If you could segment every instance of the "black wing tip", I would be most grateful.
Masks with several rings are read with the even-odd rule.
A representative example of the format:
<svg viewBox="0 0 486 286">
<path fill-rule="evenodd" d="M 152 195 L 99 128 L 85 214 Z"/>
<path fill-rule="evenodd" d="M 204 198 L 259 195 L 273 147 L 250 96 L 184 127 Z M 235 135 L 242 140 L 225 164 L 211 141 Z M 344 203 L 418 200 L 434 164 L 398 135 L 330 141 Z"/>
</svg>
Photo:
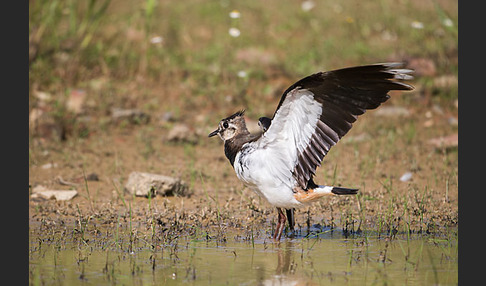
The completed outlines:
<svg viewBox="0 0 486 286">
<path fill-rule="evenodd" d="M 358 193 L 359 189 L 355 189 L 339 187 L 332 187 L 334 188 L 330 191 L 334 194 L 339 195 L 356 195 Z"/>
<path fill-rule="evenodd" d="M 371 75 L 373 74 L 387 80 L 388 82 L 393 84 L 393 87 L 389 90 L 412 90 L 415 88 L 413 86 L 401 81 L 409 81 L 414 79 L 413 75 L 415 71 L 412 69 L 406 67 L 406 62 L 384 62 L 382 63 L 378 63 L 351 67 L 335 70 L 337 72 L 341 72 L 341 71 L 352 74 L 357 75 L 357 74 L 366 75 L 366 74 Z"/>
</svg>

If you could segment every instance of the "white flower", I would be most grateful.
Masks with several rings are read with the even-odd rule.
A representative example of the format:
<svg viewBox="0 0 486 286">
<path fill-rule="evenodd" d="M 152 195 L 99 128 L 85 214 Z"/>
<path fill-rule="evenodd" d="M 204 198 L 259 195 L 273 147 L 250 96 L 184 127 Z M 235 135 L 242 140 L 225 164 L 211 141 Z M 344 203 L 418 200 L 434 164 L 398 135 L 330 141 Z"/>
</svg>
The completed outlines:
<svg viewBox="0 0 486 286">
<path fill-rule="evenodd" d="M 235 38 L 240 36 L 241 33 L 239 29 L 237 28 L 231 27 L 233 28 L 230 28 L 228 32 L 229 32 L 230 36 L 235 37 Z"/>
<path fill-rule="evenodd" d="M 150 40 L 150 43 L 155 44 L 159 44 L 163 42 L 163 38 L 160 36 L 156 36 L 154 38 L 153 36 Z"/>
<path fill-rule="evenodd" d="M 442 21 L 443 25 L 447 26 L 448 27 L 453 27 L 454 25 L 453 21 L 449 18 L 447 18 Z"/>
<path fill-rule="evenodd" d="M 411 26 L 413 28 L 418 29 L 422 29 L 424 28 L 424 24 L 422 22 L 416 21 L 412 21 Z"/>
<path fill-rule="evenodd" d="M 229 17 L 233 19 L 237 19 L 240 18 L 241 15 L 239 11 L 235 10 L 234 10 L 229 13 Z"/>
<path fill-rule="evenodd" d="M 241 78 L 246 78 L 247 76 L 247 72 L 243 70 L 239 71 L 238 70 L 237 76 Z"/>
<path fill-rule="evenodd" d="M 302 2 L 301 7 L 302 10 L 306 12 L 310 11 L 311 10 L 315 7 L 315 2 L 310 0 L 305 0 L 307 1 Z"/>
</svg>

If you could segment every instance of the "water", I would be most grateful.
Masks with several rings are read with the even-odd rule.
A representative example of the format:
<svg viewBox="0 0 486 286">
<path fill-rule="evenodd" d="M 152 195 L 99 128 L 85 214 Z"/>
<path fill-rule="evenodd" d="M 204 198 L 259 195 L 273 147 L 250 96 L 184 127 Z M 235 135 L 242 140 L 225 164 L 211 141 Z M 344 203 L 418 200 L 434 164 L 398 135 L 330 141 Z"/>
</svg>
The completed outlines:
<svg viewBox="0 0 486 286">
<path fill-rule="evenodd" d="M 181 237 L 164 246 L 157 245 L 154 249 L 148 241 L 141 238 L 131 251 L 126 251 L 127 240 L 122 246 L 109 239 L 92 237 L 88 241 L 65 239 L 42 239 L 31 234 L 30 238 L 29 267 L 30 283 L 34 285 L 48 284 L 89 285 L 125 284 L 146 285 L 339 285 L 458 285 L 458 264 L 457 239 L 442 239 L 419 235 L 389 239 L 362 235 L 346 238 L 339 232 L 332 234 L 324 234 L 317 238 L 298 237 L 293 239 L 284 239 L 277 245 L 264 235 L 253 240 L 239 239 L 237 234 L 226 233 L 226 241 L 212 239 Z"/>
</svg>

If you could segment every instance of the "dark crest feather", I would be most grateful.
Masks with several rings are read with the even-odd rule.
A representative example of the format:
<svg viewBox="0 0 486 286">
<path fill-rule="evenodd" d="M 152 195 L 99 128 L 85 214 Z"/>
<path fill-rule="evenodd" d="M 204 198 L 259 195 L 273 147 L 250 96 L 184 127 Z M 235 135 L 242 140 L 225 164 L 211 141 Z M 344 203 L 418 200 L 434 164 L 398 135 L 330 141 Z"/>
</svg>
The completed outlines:
<svg viewBox="0 0 486 286">
<path fill-rule="evenodd" d="M 237 117 L 244 116 L 245 110 L 244 108 L 243 110 L 241 110 L 226 118 L 225 119 L 225 120 L 229 120 L 233 119 Z"/>
</svg>

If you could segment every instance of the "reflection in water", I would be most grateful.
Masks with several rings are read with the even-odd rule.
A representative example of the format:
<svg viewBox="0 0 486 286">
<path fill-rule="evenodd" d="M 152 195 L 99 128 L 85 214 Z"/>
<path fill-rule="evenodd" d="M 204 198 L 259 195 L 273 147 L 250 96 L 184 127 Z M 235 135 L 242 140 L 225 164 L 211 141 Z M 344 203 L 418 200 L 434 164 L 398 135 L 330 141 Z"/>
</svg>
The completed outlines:
<svg viewBox="0 0 486 286">
<path fill-rule="evenodd" d="M 222 244 L 210 241 L 185 239 L 181 238 L 177 244 L 153 249 L 146 247 L 143 241 L 130 252 L 121 250 L 114 245 L 98 244 L 99 237 L 91 237 L 83 243 L 70 243 L 68 239 L 62 245 L 59 241 L 39 239 L 33 236 L 30 241 L 29 262 L 29 277 L 34 284 L 47 284 L 50 280 L 60 284 L 78 284 L 83 281 L 93 285 L 110 284 L 143 284 L 166 285 L 195 284 L 224 285 L 305 285 L 328 284 L 342 285 L 403 284 L 428 285 L 432 284 L 451 285 L 457 284 L 457 239 L 433 239 L 418 236 L 412 239 L 398 238 L 390 241 L 369 237 L 360 237 L 349 239 L 338 237 L 285 239 L 278 244 L 269 243 L 264 240 L 257 240 L 253 243 L 230 241 Z M 386 252 L 386 259 L 382 258 Z"/>
<path fill-rule="evenodd" d="M 276 271 L 276 275 L 289 274 L 290 272 L 290 267 L 291 263 L 290 263 L 292 255 L 292 250 L 290 249 L 293 245 L 294 244 L 290 241 L 286 241 L 284 247 L 280 244 L 278 245 L 277 252 L 278 262 Z"/>
<path fill-rule="evenodd" d="M 277 266 L 275 271 L 275 275 L 270 278 L 263 281 L 263 283 L 258 283 L 261 285 L 270 285 L 274 286 L 281 285 L 318 285 L 309 278 L 300 277 L 295 274 L 297 263 L 295 262 L 296 246 L 294 241 L 286 241 L 280 243 L 276 246 Z"/>
</svg>

